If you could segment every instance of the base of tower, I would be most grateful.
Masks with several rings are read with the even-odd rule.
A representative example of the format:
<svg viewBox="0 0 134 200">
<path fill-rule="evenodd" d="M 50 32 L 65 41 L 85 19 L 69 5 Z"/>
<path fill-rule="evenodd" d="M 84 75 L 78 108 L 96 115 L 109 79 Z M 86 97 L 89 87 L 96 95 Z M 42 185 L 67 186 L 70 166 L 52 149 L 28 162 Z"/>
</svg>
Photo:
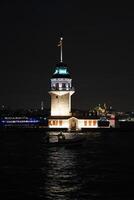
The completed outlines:
<svg viewBox="0 0 134 200">
<path fill-rule="evenodd" d="M 79 119 L 75 117 L 53 117 L 51 116 L 48 120 L 48 128 L 49 126 L 50 130 L 52 129 L 56 130 L 59 129 L 65 129 L 69 131 L 75 131 L 75 132 L 77 131 L 93 129 L 106 128 L 104 129 L 109 128 L 115 128 L 115 119 L 114 121 L 112 120 L 108 120 L 104 122 L 100 123 L 100 119 Z"/>
</svg>

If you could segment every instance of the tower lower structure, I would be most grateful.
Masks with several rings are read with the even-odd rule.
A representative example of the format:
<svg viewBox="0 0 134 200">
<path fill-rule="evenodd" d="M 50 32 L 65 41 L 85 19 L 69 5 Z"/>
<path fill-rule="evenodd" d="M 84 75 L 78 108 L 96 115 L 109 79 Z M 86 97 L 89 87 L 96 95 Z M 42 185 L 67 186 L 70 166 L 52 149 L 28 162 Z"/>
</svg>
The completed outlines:
<svg viewBox="0 0 134 200">
<path fill-rule="evenodd" d="M 71 116 L 71 97 L 74 92 L 75 92 L 73 87 L 72 86 L 72 80 L 69 73 L 68 68 L 66 65 L 61 62 L 57 65 L 56 65 L 54 73 L 51 79 L 51 89 L 49 92 L 49 93 L 51 96 L 51 116 Z"/>
</svg>

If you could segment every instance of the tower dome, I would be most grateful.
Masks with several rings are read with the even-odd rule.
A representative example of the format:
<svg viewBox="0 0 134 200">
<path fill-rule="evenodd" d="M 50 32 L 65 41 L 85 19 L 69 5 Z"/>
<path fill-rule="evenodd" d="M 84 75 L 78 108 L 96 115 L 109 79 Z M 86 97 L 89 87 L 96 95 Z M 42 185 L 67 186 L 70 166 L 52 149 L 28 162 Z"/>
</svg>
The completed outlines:
<svg viewBox="0 0 134 200">
<path fill-rule="evenodd" d="M 53 74 L 52 78 L 71 78 L 70 75 L 69 71 L 68 70 L 68 66 L 65 64 L 61 62 L 59 63 L 55 66 L 55 70 Z"/>
</svg>

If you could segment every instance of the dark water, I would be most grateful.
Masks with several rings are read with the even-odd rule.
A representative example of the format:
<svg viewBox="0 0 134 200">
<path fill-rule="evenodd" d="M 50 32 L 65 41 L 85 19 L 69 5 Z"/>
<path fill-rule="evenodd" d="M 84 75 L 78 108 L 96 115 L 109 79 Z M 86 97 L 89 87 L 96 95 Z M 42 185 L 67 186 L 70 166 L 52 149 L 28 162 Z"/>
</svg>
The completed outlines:
<svg viewBox="0 0 134 200">
<path fill-rule="evenodd" d="M 95 133 L 89 134 L 87 143 L 80 147 L 71 148 L 59 147 L 46 147 L 43 138 L 45 133 L 25 133 L 14 132 L 10 133 L 0 133 L 0 200 L 11 199 L 16 200 L 37 199 L 46 200 L 44 199 L 61 200 L 90 200 L 103 199 L 110 200 L 125 199 L 127 200 L 134 199 L 134 132 L 114 133 Z"/>
</svg>

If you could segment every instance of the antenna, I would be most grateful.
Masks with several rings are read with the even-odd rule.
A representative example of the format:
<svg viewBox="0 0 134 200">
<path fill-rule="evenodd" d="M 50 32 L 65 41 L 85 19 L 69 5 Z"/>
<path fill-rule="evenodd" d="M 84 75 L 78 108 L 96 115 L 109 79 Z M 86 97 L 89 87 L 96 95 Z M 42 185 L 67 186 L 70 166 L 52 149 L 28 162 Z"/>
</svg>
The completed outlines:
<svg viewBox="0 0 134 200">
<path fill-rule="evenodd" d="M 60 62 L 63 62 L 63 37 L 60 37 L 60 41 L 59 42 L 58 47 L 60 47 Z"/>
</svg>

